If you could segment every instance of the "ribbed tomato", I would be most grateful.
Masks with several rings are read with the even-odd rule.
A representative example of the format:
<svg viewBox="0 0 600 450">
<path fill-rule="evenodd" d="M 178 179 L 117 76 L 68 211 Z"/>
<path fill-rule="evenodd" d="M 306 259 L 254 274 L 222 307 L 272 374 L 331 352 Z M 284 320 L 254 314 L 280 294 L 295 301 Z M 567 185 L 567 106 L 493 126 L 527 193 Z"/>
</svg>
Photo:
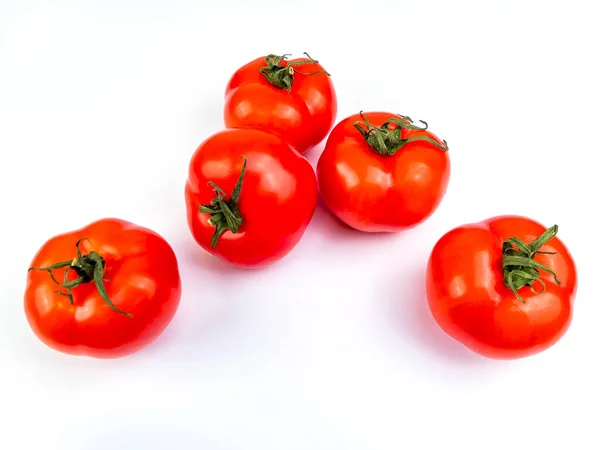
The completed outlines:
<svg viewBox="0 0 600 450">
<path fill-rule="evenodd" d="M 321 195 L 328 208 L 341 220 L 357 230 L 368 232 L 397 232 L 416 226 L 430 216 L 441 202 L 446 191 L 450 175 L 450 164 L 447 145 L 424 127 L 415 126 L 409 117 L 383 112 L 372 112 L 352 115 L 338 123 L 331 133 L 317 166 L 318 181 Z"/>
<path fill-rule="evenodd" d="M 27 319 L 34 333 L 49 347 L 68 354 L 105 358 L 121 357 L 140 350 L 156 339 L 171 321 L 177 311 L 181 295 L 181 283 L 176 256 L 167 241 L 152 230 L 120 219 L 106 218 L 92 223 L 82 228 L 53 237 L 44 243 L 33 259 L 27 278 L 24 305 Z"/>
<path fill-rule="evenodd" d="M 331 78 L 319 62 L 309 57 L 287 60 L 287 55 L 278 56 L 272 54 L 265 57 L 260 57 L 244 65 L 233 74 L 226 87 L 225 96 L 224 121 L 227 128 L 252 127 L 266 129 L 279 135 L 295 148 L 299 153 L 304 153 L 321 142 L 327 135 L 333 126 L 337 112 L 337 97 Z"/>
<path fill-rule="evenodd" d="M 427 268 L 427 293 L 429 305 L 434 318 L 445 332 L 475 352 L 491 358 L 504 359 L 520 358 L 541 352 L 556 343 L 566 332 L 571 322 L 577 283 L 577 273 L 574 261 L 568 249 L 557 236 L 558 226 L 547 228 L 532 219 L 518 216 L 498 216 L 476 223 L 459 226 L 445 234 L 434 246 Z"/>
<path fill-rule="evenodd" d="M 185 190 L 188 223 L 193 236 L 198 244 L 207 251 L 235 265 L 248 268 L 269 265 L 279 260 L 289 253 L 300 240 L 313 216 L 318 196 L 316 177 L 309 162 L 277 135 L 261 130 L 249 128 L 224 130 L 213 135 L 200 144 L 190 161 L 188 178 Z"/>
</svg>

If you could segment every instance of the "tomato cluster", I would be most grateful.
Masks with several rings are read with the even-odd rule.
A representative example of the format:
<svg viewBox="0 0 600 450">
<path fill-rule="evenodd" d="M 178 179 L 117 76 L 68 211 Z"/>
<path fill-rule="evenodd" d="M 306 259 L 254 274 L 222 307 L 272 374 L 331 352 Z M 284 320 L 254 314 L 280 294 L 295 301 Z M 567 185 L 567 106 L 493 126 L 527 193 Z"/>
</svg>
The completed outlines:
<svg viewBox="0 0 600 450">
<path fill-rule="evenodd" d="M 451 174 L 448 144 L 430 131 L 426 122 L 416 123 L 409 117 L 383 111 L 359 112 L 336 123 L 338 98 L 328 71 L 310 56 L 294 59 L 270 54 L 243 65 L 231 77 L 226 87 L 223 116 L 225 128 L 202 141 L 191 157 L 185 189 L 187 220 L 192 237 L 202 249 L 240 268 L 258 268 L 275 263 L 290 253 L 301 239 L 314 214 L 319 195 L 332 214 L 358 232 L 400 232 L 419 225 L 434 213 L 444 198 Z M 104 218 L 82 228 L 50 238 L 35 255 L 27 275 L 24 312 L 33 331 L 46 345 L 65 353 L 102 358 L 122 357 L 144 348 L 161 334 L 176 314 L 182 291 L 177 258 L 168 242 L 152 230 L 120 219 Z M 424 296 L 439 327 L 473 351 L 491 358 L 517 358 L 538 353 L 557 342 L 570 325 L 577 282 L 576 267 L 567 247 L 556 237 L 558 226 L 546 228 L 529 217 L 500 216 L 453 229 L 440 238 L 429 256 Z M 327 139 L 315 171 L 303 155 Z"/>
</svg>

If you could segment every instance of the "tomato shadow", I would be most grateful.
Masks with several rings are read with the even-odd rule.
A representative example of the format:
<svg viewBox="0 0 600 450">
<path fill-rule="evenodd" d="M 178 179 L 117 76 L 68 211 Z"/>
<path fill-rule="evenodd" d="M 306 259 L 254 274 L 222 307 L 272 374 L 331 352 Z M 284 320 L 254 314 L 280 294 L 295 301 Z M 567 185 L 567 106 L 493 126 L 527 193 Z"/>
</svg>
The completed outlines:
<svg viewBox="0 0 600 450">
<path fill-rule="evenodd" d="M 190 350 L 201 352 L 216 335 L 220 335 L 228 329 L 228 325 L 239 319 L 239 310 L 243 309 L 243 304 L 251 300 L 247 295 L 246 285 L 253 281 L 258 271 L 270 270 L 269 266 L 263 269 L 245 269 L 236 267 L 208 253 L 193 243 L 185 242 L 176 247 L 179 262 L 182 285 L 182 295 L 179 307 L 175 317 L 159 338 L 140 354 L 146 359 L 146 352 L 160 354 L 169 359 L 178 359 L 181 354 L 189 355 Z"/>
<path fill-rule="evenodd" d="M 305 152 L 303 155 L 309 162 L 315 171 L 320 157 L 325 148 L 327 137 L 321 143 Z"/>
<path fill-rule="evenodd" d="M 383 307 L 386 311 L 392 326 L 403 339 L 407 339 L 411 346 L 415 346 L 421 351 L 426 352 L 441 362 L 456 365 L 483 367 L 489 366 L 490 361 L 473 352 L 445 333 L 436 323 L 429 309 L 426 294 L 425 266 L 421 265 L 410 274 L 412 275 L 394 280 L 392 286 L 387 285 L 387 291 L 396 294 L 392 299 L 388 294 Z"/>
<path fill-rule="evenodd" d="M 309 226 L 313 236 L 321 245 L 325 240 L 328 245 L 332 243 L 338 243 L 346 246 L 350 242 L 388 242 L 410 235 L 411 229 L 401 233 L 381 232 L 372 233 L 357 230 L 349 226 L 334 215 L 324 202 L 321 197 L 319 197 L 313 218 Z"/>
<path fill-rule="evenodd" d="M 179 253 L 183 265 L 191 267 L 194 273 L 204 273 L 221 278 L 234 277 L 243 277 L 251 274 L 254 269 L 246 269 L 235 266 L 227 262 L 216 256 L 210 254 L 190 239 L 182 246 L 182 250 Z"/>
</svg>

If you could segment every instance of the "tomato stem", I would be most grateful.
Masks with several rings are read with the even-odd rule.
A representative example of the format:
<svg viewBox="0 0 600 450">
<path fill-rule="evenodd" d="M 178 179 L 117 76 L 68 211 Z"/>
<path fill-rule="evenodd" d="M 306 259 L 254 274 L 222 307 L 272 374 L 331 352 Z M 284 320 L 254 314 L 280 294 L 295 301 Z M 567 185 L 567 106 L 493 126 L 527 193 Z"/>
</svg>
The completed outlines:
<svg viewBox="0 0 600 450">
<path fill-rule="evenodd" d="M 406 138 L 401 137 L 402 129 L 418 131 L 423 131 L 428 128 L 428 124 L 420 119 L 420 121 L 425 127 L 414 126 L 412 119 L 407 116 L 398 115 L 399 118 L 392 117 L 385 122 L 379 127 L 371 124 L 365 114 L 361 110 L 360 114 L 363 120 L 354 122 L 354 126 L 363 136 L 369 145 L 378 153 L 385 156 L 392 156 L 405 145 L 414 141 L 427 141 L 445 152 L 449 150 L 446 140 L 443 141 L 443 145 L 428 136 L 414 136 Z"/>
<path fill-rule="evenodd" d="M 524 302 L 523 298 L 519 295 L 518 290 L 527 285 L 534 294 L 540 294 L 546 291 L 546 284 L 540 277 L 540 269 L 552 275 L 557 285 L 561 284 L 556 275 L 550 268 L 535 261 L 534 258 L 536 254 L 554 254 L 554 252 L 541 252 L 540 248 L 556 236 L 559 227 L 555 225 L 548 229 L 541 235 L 528 245 L 520 239 L 516 237 L 512 237 L 503 242 L 502 249 L 502 265 L 505 285 L 512 290 L 515 295 L 520 301 Z M 541 285 L 541 290 L 535 290 L 533 285 L 537 280 Z"/>
<path fill-rule="evenodd" d="M 295 67 L 306 64 L 313 63 L 317 64 L 319 62 L 308 55 L 308 53 L 304 52 L 308 59 L 301 59 L 303 60 L 289 62 L 285 65 L 282 64 L 290 54 L 279 55 L 269 54 L 265 59 L 266 65 L 260 69 L 260 73 L 275 87 L 279 89 L 284 89 L 290 92 L 294 81 L 294 74 L 298 73 L 302 75 L 314 75 L 323 73 L 329 76 L 331 75 L 323 70 L 307 73 L 298 71 Z"/>
<path fill-rule="evenodd" d="M 75 243 L 77 255 L 73 260 L 64 261 L 43 267 L 30 267 L 28 271 L 34 270 L 47 271 L 53 282 L 67 291 L 55 291 L 56 294 L 67 296 L 72 306 L 73 304 L 73 295 L 72 290 L 82 284 L 88 283 L 93 281 L 100 296 L 107 303 L 110 308 L 119 313 L 133 318 L 132 314 L 123 311 L 116 307 L 110 299 L 104 286 L 104 282 L 109 280 L 104 280 L 105 260 L 95 250 L 83 255 L 80 248 L 81 241 L 88 239 L 82 238 Z M 53 271 L 65 267 L 62 284 L 55 278 Z M 71 270 L 74 270 L 78 277 L 72 281 L 68 281 L 68 276 Z"/>
<path fill-rule="evenodd" d="M 212 248 L 215 248 L 219 239 L 225 231 L 229 230 L 234 234 L 238 232 L 243 221 L 238 205 L 240 195 L 247 164 L 247 158 L 243 156 L 244 162 L 239 177 L 229 200 L 225 200 L 225 192 L 212 181 L 208 183 L 216 193 L 216 197 L 207 205 L 201 205 L 199 209 L 201 213 L 208 214 L 211 216 L 208 223 L 215 228 L 211 243 Z"/>
</svg>

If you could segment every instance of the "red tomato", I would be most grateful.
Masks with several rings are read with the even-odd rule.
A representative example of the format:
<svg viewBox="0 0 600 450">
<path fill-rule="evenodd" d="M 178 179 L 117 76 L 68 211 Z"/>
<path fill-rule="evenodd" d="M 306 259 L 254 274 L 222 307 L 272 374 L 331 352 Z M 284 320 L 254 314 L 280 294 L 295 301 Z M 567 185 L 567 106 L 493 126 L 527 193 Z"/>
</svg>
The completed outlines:
<svg viewBox="0 0 600 450">
<path fill-rule="evenodd" d="M 177 259 L 170 245 L 156 232 L 119 219 L 102 219 L 79 229 L 53 237 L 44 244 L 35 256 L 28 273 L 24 302 L 26 317 L 34 333 L 49 347 L 68 354 L 104 358 L 122 357 L 140 350 L 156 339 L 172 320 L 178 307 L 181 294 L 181 286 Z"/>
<path fill-rule="evenodd" d="M 226 88 L 225 97 L 224 120 L 227 128 L 251 127 L 266 129 L 280 135 L 299 152 L 303 153 L 320 143 L 327 135 L 333 126 L 337 112 L 337 100 L 335 91 L 329 75 L 318 62 L 309 57 L 287 61 L 285 56 L 268 55 L 254 60 L 238 69 L 231 78 Z"/>
<path fill-rule="evenodd" d="M 205 250 L 235 265 L 248 268 L 268 265 L 282 258 L 296 246 L 313 216 L 318 196 L 316 177 L 308 161 L 277 135 L 261 130 L 248 128 L 224 130 L 211 136 L 200 145 L 191 159 L 188 178 L 185 191 L 188 223 L 195 240 Z"/>
<path fill-rule="evenodd" d="M 340 122 L 332 131 L 317 166 L 317 172 L 320 191 L 324 202 L 335 215 L 349 226 L 364 232 L 395 232 L 414 227 L 429 217 L 439 205 L 446 191 L 450 174 L 450 163 L 445 142 L 426 130 L 427 124 L 423 127 L 415 126 L 410 118 L 384 112 L 354 114 Z"/>
<path fill-rule="evenodd" d="M 513 359 L 535 354 L 550 347 L 560 339 L 570 325 L 577 283 L 576 267 L 569 251 L 556 236 L 559 227 L 553 226 L 546 230 L 542 225 L 530 219 L 517 216 L 499 216 L 478 223 L 464 225 L 449 231 L 434 246 L 427 268 L 427 293 L 429 306 L 436 321 L 445 332 L 475 352 L 490 358 L 501 359 Z"/>
</svg>

